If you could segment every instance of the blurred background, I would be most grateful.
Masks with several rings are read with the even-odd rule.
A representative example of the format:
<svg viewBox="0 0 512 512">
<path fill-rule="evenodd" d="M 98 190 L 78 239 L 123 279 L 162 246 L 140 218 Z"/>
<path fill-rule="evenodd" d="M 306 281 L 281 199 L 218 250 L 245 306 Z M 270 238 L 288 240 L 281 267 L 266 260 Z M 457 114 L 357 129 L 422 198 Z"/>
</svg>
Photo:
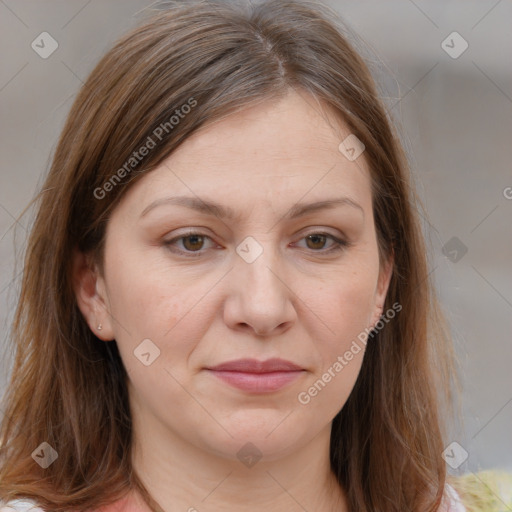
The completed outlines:
<svg viewBox="0 0 512 512">
<path fill-rule="evenodd" d="M 510 53 L 512 46 L 512 2 L 503 0 L 423 0 L 353 1 L 331 0 L 326 3 L 337 11 L 357 37 L 356 48 L 363 53 L 380 87 L 388 112 L 395 122 L 410 159 L 413 175 L 426 208 L 423 225 L 430 244 L 430 270 L 451 327 L 461 371 L 463 390 L 463 424 L 453 424 L 444 455 L 450 473 L 459 474 L 493 468 L 512 469 L 512 69 Z M 0 0 L 0 37 L 3 47 L 0 74 L 1 141 L 0 209 L 0 393 L 6 388 L 13 355 L 7 348 L 7 339 L 19 290 L 22 252 L 32 211 L 17 219 L 40 186 L 73 99 L 93 66 L 123 32 L 139 23 L 154 3 L 142 0 Z"/>
</svg>

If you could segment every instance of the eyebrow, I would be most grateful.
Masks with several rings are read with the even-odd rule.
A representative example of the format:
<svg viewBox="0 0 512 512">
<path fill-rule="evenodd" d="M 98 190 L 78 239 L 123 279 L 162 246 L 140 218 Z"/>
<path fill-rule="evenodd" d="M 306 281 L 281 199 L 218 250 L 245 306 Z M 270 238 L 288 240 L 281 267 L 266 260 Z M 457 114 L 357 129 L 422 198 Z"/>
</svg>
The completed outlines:
<svg viewBox="0 0 512 512">
<path fill-rule="evenodd" d="M 162 205 L 176 205 L 186 207 L 201 213 L 212 215 L 222 219 L 234 220 L 241 217 L 231 208 L 213 201 L 190 196 L 176 196 L 158 199 L 153 202 L 142 211 L 140 218 L 144 217 L 150 211 Z M 341 206 L 350 206 L 361 211 L 364 218 L 364 210 L 358 203 L 348 197 L 342 197 L 338 198 L 328 199 L 311 203 L 298 203 L 292 206 L 282 218 L 289 220 L 297 218 L 318 211 L 326 209 L 332 209 Z"/>
</svg>

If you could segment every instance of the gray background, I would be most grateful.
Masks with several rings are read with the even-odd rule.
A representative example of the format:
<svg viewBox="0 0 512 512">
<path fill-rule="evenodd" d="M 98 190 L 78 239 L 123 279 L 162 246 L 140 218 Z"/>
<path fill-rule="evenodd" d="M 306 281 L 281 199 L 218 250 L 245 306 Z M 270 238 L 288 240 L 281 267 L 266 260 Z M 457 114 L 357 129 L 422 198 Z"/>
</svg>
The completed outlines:
<svg viewBox="0 0 512 512">
<path fill-rule="evenodd" d="M 451 327 L 462 371 L 464 426 L 453 425 L 450 440 L 462 446 L 451 445 L 448 452 L 458 467 L 449 471 L 456 474 L 490 468 L 512 469 L 512 187 L 512 92 L 510 56 L 512 45 L 512 3 L 508 1 L 428 1 L 396 0 L 384 2 L 331 0 L 328 4 L 335 8 L 371 50 L 367 55 L 372 69 L 384 93 L 386 105 L 399 127 L 428 216 L 424 224 L 431 246 L 430 268 Z M 1 143 L 0 202 L 0 308 L 1 336 L 0 391 L 5 390 L 12 357 L 5 344 L 20 285 L 15 270 L 14 233 L 18 252 L 22 250 L 32 211 L 16 221 L 42 181 L 68 111 L 83 80 L 119 35 L 140 21 L 151 2 L 140 0 L 98 2 L 94 0 L 0 0 L 0 36 L 2 43 L 2 63 L 0 71 Z M 58 49 L 44 60 L 31 47 L 31 43 L 45 30 L 58 42 Z M 444 40 L 457 52 L 461 42 L 448 36 L 456 30 L 469 45 L 466 51 L 454 59 L 441 47 Z"/>
</svg>

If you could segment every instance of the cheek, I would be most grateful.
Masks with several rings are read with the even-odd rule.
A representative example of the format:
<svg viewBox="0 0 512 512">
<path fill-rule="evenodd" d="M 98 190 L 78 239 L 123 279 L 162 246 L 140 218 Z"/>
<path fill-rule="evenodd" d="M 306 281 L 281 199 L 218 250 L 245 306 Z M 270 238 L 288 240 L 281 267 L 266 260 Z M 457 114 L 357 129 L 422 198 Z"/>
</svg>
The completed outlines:
<svg viewBox="0 0 512 512">
<path fill-rule="evenodd" d="M 156 346 L 151 349 L 160 355 L 151 365 L 151 369 L 164 368 L 174 369 L 179 362 L 187 359 L 196 346 L 198 340 L 202 339 L 208 326 L 209 318 L 212 309 L 207 299 L 209 292 L 218 280 L 218 276 L 194 276 L 183 268 L 171 269 L 158 258 L 149 258 L 142 252 L 138 254 L 133 253 L 121 258 L 116 251 L 114 243 L 109 258 L 110 266 L 106 269 L 112 318 L 116 340 L 127 370 L 141 373 L 141 364 L 134 356 L 144 340 L 150 340 Z"/>
<path fill-rule="evenodd" d="M 323 322 L 316 321 L 312 318 L 312 325 L 323 326 L 322 330 L 326 330 L 326 348 L 338 348 L 367 328 L 369 324 L 373 310 L 375 289 L 377 277 L 377 273 L 373 267 L 368 266 L 367 268 L 361 268 L 348 272 L 340 272 L 322 285 L 310 297 L 311 308 Z"/>
<path fill-rule="evenodd" d="M 316 315 L 309 314 L 311 338 L 313 342 L 312 353 L 316 353 L 316 362 L 313 366 L 311 375 L 301 388 L 297 396 L 297 400 L 305 414 L 332 419 L 344 405 L 352 390 L 360 371 L 366 348 L 366 336 L 369 331 L 369 320 L 372 310 L 375 285 L 372 271 L 362 273 L 356 272 L 345 275 L 318 289 L 314 299 L 317 307 L 311 306 Z M 317 321 L 320 317 L 322 322 Z"/>
<path fill-rule="evenodd" d="M 162 264 L 161 258 L 149 257 L 144 250 L 120 251 L 116 249 L 122 246 L 122 240 L 112 240 L 109 248 L 106 272 L 108 280 L 108 292 L 112 315 L 126 332 L 133 333 L 133 337 L 147 337 L 151 334 L 158 338 L 174 326 L 180 317 L 184 315 L 187 308 L 191 308 L 193 304 L 193 282 L 186 287 L 178 281 L 180 270 L 171 270 Z"/>
</svg>

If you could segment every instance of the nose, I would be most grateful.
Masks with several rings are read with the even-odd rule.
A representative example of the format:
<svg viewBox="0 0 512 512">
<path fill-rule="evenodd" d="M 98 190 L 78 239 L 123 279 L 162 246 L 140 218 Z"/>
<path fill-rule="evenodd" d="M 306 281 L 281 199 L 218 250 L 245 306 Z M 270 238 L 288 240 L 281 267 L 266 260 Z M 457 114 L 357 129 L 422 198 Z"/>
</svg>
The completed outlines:
<svg viewBox="0 0 512 512">
<path fill-rule="evenodd" d="M 294 306 L 296 296 L 293 291 L 290 272 L 285 270 L 285 265 L 277 250 L 272 250 L 269 243 L 264 246 L 259 242 L 261 253 L 252 261 L 252 257 L 246 258 L 241 251 L 242 256 L 236 255 L 234 267 L 230 274 L 229 292 L 224 306 L 224 320 L 229 327 L 235 330 L 253 333 L 262 337 L 275 336 L 290 328 L 296 318 L 296 310 Z M 253 251 L 258 248 L 254 242 L 251 247 Z"/>
</svg>

